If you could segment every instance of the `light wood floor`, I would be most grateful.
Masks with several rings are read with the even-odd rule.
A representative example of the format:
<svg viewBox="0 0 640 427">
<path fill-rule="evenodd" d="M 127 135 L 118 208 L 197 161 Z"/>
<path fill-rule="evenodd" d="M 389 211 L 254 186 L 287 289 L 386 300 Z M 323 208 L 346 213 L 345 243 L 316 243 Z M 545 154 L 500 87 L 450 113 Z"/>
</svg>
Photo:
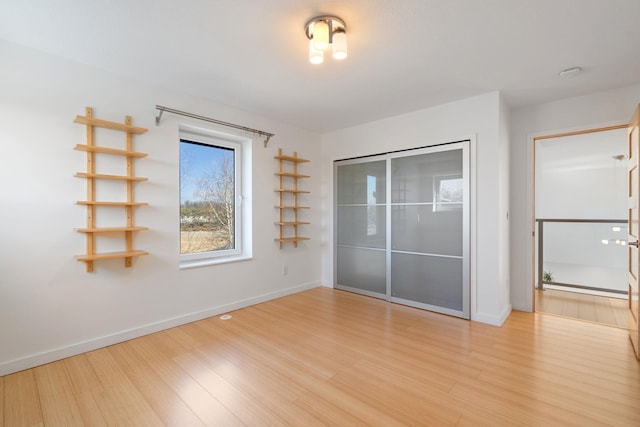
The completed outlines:
<svg viewBox="0 0 640 427">
<path fill-rule="evenodd" d="M 623 299 L 606 297 L 552 289 L 548 289 L 544 291 L 535 291 L 536 297 L 536 311 L 553 314 L 610 325 L 623 328 L 627 328 L 627 300 Z"/>
<path fill-rule="evenodd" d="M 552 425 L 565 426 L 640 426 L 640 364 L 634 356 L 625 330 L 548 315 L 514 312 L 501 328 L 418 310 L 332 289 L 319 288 L 234 312 L 232 320 L 208 319 L 0 378 L 0 418 L 5 426 L 143 425 L 278 426 L 356 425 L 381 426 L 422 425 L 491 426 Z"/>
</svg>

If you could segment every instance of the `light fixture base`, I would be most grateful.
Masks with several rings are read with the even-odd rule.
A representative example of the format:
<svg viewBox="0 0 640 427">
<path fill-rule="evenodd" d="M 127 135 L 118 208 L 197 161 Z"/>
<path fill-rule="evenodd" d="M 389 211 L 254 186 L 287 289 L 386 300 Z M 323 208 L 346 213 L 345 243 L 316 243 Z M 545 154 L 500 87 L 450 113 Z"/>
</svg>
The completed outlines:
<svg viewBox="0 0 640 427">
<path fill-rule="evenodd" d="M 310 18 L 305 24 L 304 27 L 307 38 L 311 40 L 313 37 L 313 26 L 316 22 L 321 21 L 325 21 L 329 23 L 333 30 L 341 29 L 346 32 L 346 25 L 344 21 L 340 17 L 333 15 L 321 15 Z"/>
</svg>

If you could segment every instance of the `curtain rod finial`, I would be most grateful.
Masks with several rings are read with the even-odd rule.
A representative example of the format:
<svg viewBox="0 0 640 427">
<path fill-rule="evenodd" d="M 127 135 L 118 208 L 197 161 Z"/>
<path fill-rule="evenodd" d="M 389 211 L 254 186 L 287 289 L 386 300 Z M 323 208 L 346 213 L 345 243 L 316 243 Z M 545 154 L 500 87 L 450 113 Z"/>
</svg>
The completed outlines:
<svg viewBox="0 0 640 427">
<path fill-rule="evenodd" d="M 264 141 L 264 148 L 266 148 L 270 139 L 272 136 L 273 135 L 269 134 L 267 136 L 266 134 L 266 139 Z"/>
</svg>

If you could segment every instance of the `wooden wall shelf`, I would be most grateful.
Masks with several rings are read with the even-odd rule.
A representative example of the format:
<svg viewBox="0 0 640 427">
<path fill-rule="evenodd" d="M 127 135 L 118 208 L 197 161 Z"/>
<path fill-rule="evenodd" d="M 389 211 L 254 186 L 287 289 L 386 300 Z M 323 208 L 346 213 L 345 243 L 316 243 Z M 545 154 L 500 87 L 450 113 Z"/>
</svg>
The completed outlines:
<svg viewBox="0 0 640 427">
<path fill-rule="evenodd" d="M 147 178 L 131 176 L 126 176 L 114 175 L 102 174 L 88 173 L 78 172 L 74 176 L 85 178 L 92 178 L 112 180 L 136 181 L 146 181 L 149 179 Z"/>
<path fill-rule="evenodd" d="M 141 158 L 148 156 L 148 154 L 146 153 L 131 151 L 124 150 L 106 147 L 90 146 L 82 144 L 77 144 L 74 148 L 76 150 L 94 152 L 114 155 L 123 156 L 128 156 L 132 157 Z"/>
<path fill-rule="evenodd" d="M 92 117 L 92 112 L 84 116 L 76 116 L 74 123 L 82 124 L 93 127 L 97 127 L 120 131 L 130 134 L 142 134 L 146 133 L 149 129 L 138 127 L 132 126 L 130 123 L 130 116 L 127 116 L 129 123 L 120 123 L 103 120 Z M 87 112 L 89 108 L 91 107 L 87 107 Z"/>
<path fill-rule="evenodd" d="M 76 201 L 77 204 L 84 205 L 107 206 L 116 206 L 114 207 L 123 206 L 146 206 L 149 204 L 146 202 L 122 202 L 112 201 L 114 202 L 108 201 Z"/>
<path fill-rule="evenodd" d="M 311 238 L 299 236 L 298 226 L 311 224 L 308 222 L 298 220 L 298 211 L 301 209 L 310 209 L 310 207 L 298 205 L 298 195 L 303 194 L 309 194 L 310 192 L 298 188 L 298 179 L 310 178 L 310 176 L 298 173 L 298 164 L 310 161 L 299 157 L 295 151 L 293 156 L 284 155 L 280 147 L 277 154 L 279 155 L 273 157 L 278 160 L 278 171 L 274 174 L 279 177 L 279 186 L 275 190 L 279 195 L 279 203 L 275 207 L 279 212 L 279 220 L 275 222 L 279 229 L 279 236 L 273 240 L 278 242 L 281 249 L 283 248 L 285 243 L 293 243 L 294 247 L 298 247 L 298 242 L 309 240 Z M 292 211 L 292 219 L 286 216 L 291 214 L 284 213 L 290 210 Z"/>
<path fill-rule="evenodd" d="M 103 253 L 97 253 L 89 255 L 83 255 L 77 256 L 77 260 L 80 261 L 89 263 L 95 260 L 112 259 L 119 259 L 124 258 L 125 260 L 128 258 L 141 256 L 148 255 L 148 252 L 139 250 L 137 251 L 109 252 Z M 129 268 L 131 265 L 128 265 Z"/>
<path fill-rule="evenodd" d="M 148 255 L 147 251 L 134 250 L 134 232 L 149 230 L 149 228 L 135 225 L 135 207 L 146 206 L 147 202 L 136 202 L 134 195 L 134 183 L 148 181 L 148 178 L 138 177 L 134 175 L 134 159 L 146 157 L 147 153 L 138 152 L 133 150 L 133 135 L 146 133 L 147 129 L 131 125 L 131 116 L 126 116 L 125 123 L 117 123 L 94 118 L 92 108 L 86 107 L 86 116 L 77 116 L 73 122 L 86 125 L 87 144 L 78 144 L 73 148 L 87 153 L 86 172 L 77 172 L 74 176 L 87 179 L 87 200 L 76 201 L 77 204 L 87 206 L 87 217 L 86 228 L 76 228 L 77 232 L 86 234 L 86 254 L 77 256 L 77 260 L 86 263 L 86 271 L 91 273 L 94 269 L 94 261 L 106 259 L 124 259 L 125 267 L 131 267 L 133 257 Z M 126 201 L 105 201 L 97 200 L 96 191 L 96 180 L 115 180 L 124 181 L 126 188 Z M 96 173 L 95 166 L 97 154 L 113 155 L 125 157 L 127 175 L 116 175 Z M 127 220 L 126 225 L 115 227 L 96 227 L 96 215 L 99 207 L 117 207 L 124 208 Z M 123 132 L 126 138 L 126 149 L 97 146 L 94 140 L 94 127 L 98 127 Z M 125 251 L 100 253 L 96 253 L 96 239 L 100 234 L 123 233 Z"/>
</svg>

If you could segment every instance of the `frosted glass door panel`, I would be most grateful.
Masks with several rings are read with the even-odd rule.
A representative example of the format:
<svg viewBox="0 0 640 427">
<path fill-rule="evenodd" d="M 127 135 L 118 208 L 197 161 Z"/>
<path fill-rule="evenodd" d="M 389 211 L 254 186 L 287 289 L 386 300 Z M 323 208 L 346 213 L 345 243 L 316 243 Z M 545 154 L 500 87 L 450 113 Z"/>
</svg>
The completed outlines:
<svg viewBox="0 0 640 427">
<path fill-rule="evenodd" d="M 337 206 L 338 225 L 337 244 L 340 245 L 376 248 L 385 248 L 386 242 L 386 211 L 385 206 Z"/>
<path fill-rule="evenodd" d="M 387 177 L 387 161 L 371 159 L 362 161 L 358 160 L 345 164 L 337 165 L 335 173 L 336 181 L 336 258 L 336 287 L 384 298 L 387 294 L 387 268 L 386 261 L 387 231 L 386 195 Z"/>
<path fill-rule="evenodd" d="M 465 278 L 467 268 L 465 263 L 467 234 L 465 223 L 468 214 L 467 207 L 468 184 L 464 178 L 468 176 L 464 166 L 465 145 L 461 144 L 426 149 L 417 154 L 403 153 L 394 154 L 391 160 L 391 253 L 389 285 L 391 300 L 428 309 L 462 317 L 468 317 L 468 282 Z"/>
<path fill-rule="evenodd" d="M 433 212 L 433 205 L 401 205 L 392 207 L 391 217 L 392 227 L 391 236 L 392 250 L 458 256 L 462 256 L 463 248 L 462 209 Z"/>
<path fill-rule="evenodd" d="M 379 294 L 382 296 L 386 295 L 386 264 L 385 262 L 386 254 L 384 250 L 375 250 L 345 247 L 337 247 L 337 283 L 342 286 Z"/>
<path fill-rule="evenodd" d="M 338 205 L 349 204 L 382 204 L 386 203 L 386 160 L 353 164 L 349 165 L 340 165 L 337 169 L 337 201 Z"/>
<path fill-rule="evenodd" d="M 392 175 L 391 179 L 392 197 L 392 203 L 412 203 L 435 202 L 442 206 L 452 202 L 462 203 L 462 180 L 463 160 L 461 148 L 454 150 L 402 157 L 392 159 Z"/>
<path fill-rule="evenodd" d="M 463 264 L 462 259 L 433 257 L 429 256 L 392 253 L 391 257 L 392 285 L 392 297 L 456 311 L 463 311 Z"/>
</svg>

